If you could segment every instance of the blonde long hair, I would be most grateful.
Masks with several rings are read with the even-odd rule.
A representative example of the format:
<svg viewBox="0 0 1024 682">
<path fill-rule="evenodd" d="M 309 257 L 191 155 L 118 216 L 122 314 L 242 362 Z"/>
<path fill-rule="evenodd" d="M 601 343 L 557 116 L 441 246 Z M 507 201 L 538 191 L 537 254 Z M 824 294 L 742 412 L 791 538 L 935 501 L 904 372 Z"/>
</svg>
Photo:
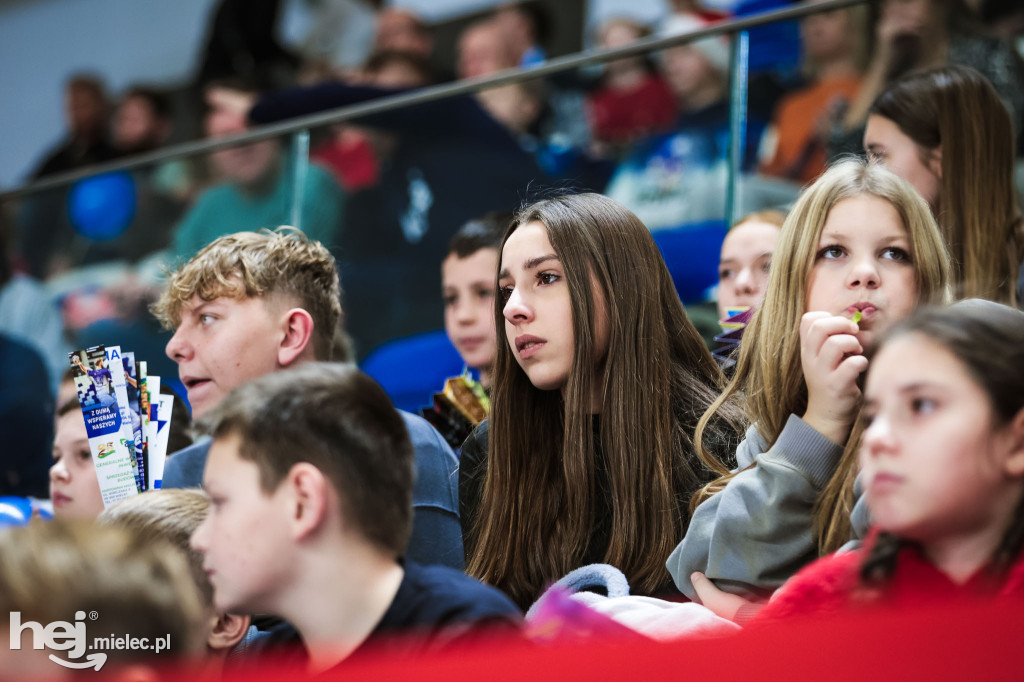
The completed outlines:
<svg viewBox="0 0 1024 682">
<path fill-rule="evenodd" d="M 871 195 L 885 200 L 895 208 L 908 232 L 919 304 L 947 302 L 950 277 L 949 257 L 935 221 L 926 203 L 907 182 L 881 166 L 850 158 L 833 165 L 803 192 L 784 223 L 774 255 L 765 297 L 744 335 L 734 375 L 725 390 L 700 419 L 694 436 L 699 457 L 722 475 L 700 490 L 691 500 L 691 509 L 723 488 L 734 475 L 703 446 L 705 426 L 714 418 L 719 408 L 742 397 L 746 417 L 770 446 L 774 444 L 790 414 L 802 415 L 806 411 L 808 395 L 800 357 L 800 320 L 806 310 L 808 283 L 824 226 L 830 211 L 840 201 L 862 195 Z"/>
</svg>

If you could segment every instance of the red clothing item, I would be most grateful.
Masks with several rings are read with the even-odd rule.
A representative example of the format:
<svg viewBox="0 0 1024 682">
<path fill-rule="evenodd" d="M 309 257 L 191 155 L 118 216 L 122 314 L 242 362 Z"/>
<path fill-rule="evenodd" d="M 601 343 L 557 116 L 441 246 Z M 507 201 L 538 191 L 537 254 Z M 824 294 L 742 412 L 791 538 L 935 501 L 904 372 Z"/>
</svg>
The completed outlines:
<svg viewBox="0 0 1024 682">
<path fill-rule="evenodd" d="M 781 588 L 749 624 L 753 625 L 798 616 L 828 616 L 870 606 L 893 608 L 912 608 L 944 601 L 974 598 L 1024 598 L 1024 556 L 1020 557 L 1000 583 L 993 585 L 984 567 L 963 584 L 956 584 L 940 571 L 915 547 L 906 547 L 899 553 L 896 569 L 890 582 L 878 589 L 861 586 L 860 573 L 862 564 L 875 537 L 872 533 L 861 550 L 829 555 L 807 566 Z"/>
<path fill-rule="evenodd" d="M 312 151 L 310 155 L 311 160 L 318 162 L 329 170 L 340 185 L 350 193 L 376 185 L 380 176 L 379 165 L 375 149 L 365 135 L 355 129 L 347 128 L 337 135 L 326 141 Z"/>
<path fill-rule="evenodd" d="M 677 115 L 677 107 L 673 96 L 663 79 L 652 74 L 644 78 L 636 87 L 624 89 L 601 88 L 588 97 L 592 130 L 596 139 L 609 143 L 627 142 L 671 128 Z"/>
<path fill-rule="evenodd" d="M 774 154 L 764 162 L 761 169 L 763 173 L 808 183 L 814 180 L 825 169 L 826 161 L 824 145 L 816 136 L 815 131 L 819 118 L 828 113 L 834 102 L 843 99 L 849 102 L 855 97 L 860 87 L 861 79 L 856 77 L 845 77 L 821 81 L 784 97 L 777 106 L 771 127 L 776 137 Z"/>
</svg>

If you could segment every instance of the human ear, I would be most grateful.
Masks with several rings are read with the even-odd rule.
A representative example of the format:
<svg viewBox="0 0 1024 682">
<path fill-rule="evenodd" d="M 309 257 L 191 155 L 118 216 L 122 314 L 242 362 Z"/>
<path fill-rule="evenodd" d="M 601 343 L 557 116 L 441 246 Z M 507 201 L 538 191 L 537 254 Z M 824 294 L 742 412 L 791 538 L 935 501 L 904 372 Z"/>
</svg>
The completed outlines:
<svg viewBox="0 0 1024 682">
<path fill-rule="evenodd" d="M 1006 473 L 1010 476 L 1016 478 L 1024 477 L 1024 409 L 1023 407 L 1010 422 L 1007 427 L 1010 439 L 1010 448 L 1005 461 L 1004 466 Z"/>
<path fill-rule="evenodd" d="M 213 622 L 207 641 L 208 648 L 215 651 L 223 651 L 229 649 L 242 640 L 248 631 L 251 620 L 250 615 L 226 614 L 212 616 Z"/>
<path fill-rule="evenodd" d="M 929 155 L 928 162 L 929 168 L 934 175 L 941 180 L 942 178 L 942 148 L 941 145 L 931 151 Z"/>
<path fill-rule="evenodd" d="M 313 320 L 309 312 L 301 308 L 291 308 L 285 314 L 282 322 L 284 333 L 278 349 L 278 363 L 283 367 L 287 367 L 308 352 L 312 354 L 312 338 L 314 326 Z"/>
<path fill-rule="evenodd" d="M 291 516 L 290 522 L 296 539 L 301 539 L 309 535 L 324 522 L 328 508 L 328 491 L 329 483 L 321 470 L 307 462 L 301 462 L 294 465 L 289 472 L 286 481 L 290 492 Z"/>
</svg>

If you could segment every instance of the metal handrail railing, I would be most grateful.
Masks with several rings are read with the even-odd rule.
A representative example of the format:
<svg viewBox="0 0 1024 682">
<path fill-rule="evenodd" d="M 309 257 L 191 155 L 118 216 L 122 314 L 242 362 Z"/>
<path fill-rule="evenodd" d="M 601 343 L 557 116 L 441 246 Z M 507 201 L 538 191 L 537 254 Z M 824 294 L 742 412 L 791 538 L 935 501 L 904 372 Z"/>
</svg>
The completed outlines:
<svg viewBox="0 0 1024 682">
<path fill-rule="evenodd" d="M 33 193 L 62 186 L 102 173 L 135 169 L 175 158 L 194 156 L 299 132 L 364 116 L 472 93 L 499 86 L 512 84 L 685 44 L 709 37 L 741 32 L 769 24 L 866 3 L 870 0 L 823 0 L 720 22 L 691 32 L 668 37 L 651 37 L 620 48 L 591 50 L 549 60 L 534 67 L 507 69 L 492 75 L 433 86 L 384 97 L 367 102 L 291 119 L 234 135 L 182 143 L 132 157 L 58 174 L 0 193 L 0 201 L 12 200 Z"/>
</svg>

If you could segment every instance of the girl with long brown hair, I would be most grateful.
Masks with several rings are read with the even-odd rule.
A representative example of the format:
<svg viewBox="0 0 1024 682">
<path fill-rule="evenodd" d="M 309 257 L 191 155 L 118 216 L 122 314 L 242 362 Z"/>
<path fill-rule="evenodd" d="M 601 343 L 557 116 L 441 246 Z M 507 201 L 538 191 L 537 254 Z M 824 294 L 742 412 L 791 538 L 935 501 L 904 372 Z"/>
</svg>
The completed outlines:
<svg viewBox="0 0 1024 682">
<path fill-rule="evenodd" d="M 735 372 L 727 388 L 698 424 L 694 438 L 701 457 L 723 475 L 693 498 L 695 508 L 688 532 L 667 562 L 677 586 L 691 598 L 696 596 L 689 576 L 699 570 L 730 591 L 764 593 L 775 589 L 818 554 L 813 532 L 815 505 L 826 484 L 835 474 L 861 402 L 859 377 L 868 364 L 863 353 L 889 324 L 907 315 L 919 303 L 945 301 L 949 276 L 948 256 L 928 207 L 908 183 L 880 166 L 851 159 L 831 167 L 802 194 L 785 222 L 775 252 L 764 301 L 743 337 Z M 702 444 L 706 424 L 716 417 L 719 406 L 742 398 L 748 423 L 747 437 L 736 452 L 738 469 L 730 473 Z"/>
<path fill-rule="evenodd" d="M 502 241 L 495 312 L 499 342 L 493 377 L 491 418 L 464 445 L 460 470 L 460 507 L 467 552 L 467 573 L 506 591 L 521 607 L 530 604 L 549 584 L 577 567 L 596 562 L 613 564 L 625 573 L 635 594 L 654 594 L 672 585 L 663 563 L 688 522 L 687 499 L 714 475 L 693 455 L 692 434 L 698 418 L 713 402 L 722 388 L 722 375 L 683 308 L 653 238 L 638 217 L 617 203 L 596 193 L 545 199 L 519 212 Z M 731 414 L 727 404 L 720 419 L 705 430 L 705 443 L 724 458 L 739 439 L 727 422 Z"/>
<path fill-rule="evenodd" d="M 1017 304 L 1017 276 L 1024 254 L 1024 234 L 1014 189 L 1014 130 L 1009 114 L 989 80 L 970 67 L 950 66 L 910 74 L 891 85 L 877 98 L 871 108 L 864 137 L 864 147 L 871 158 L 880 161 L 912 184 L 929 203 L 950 250 L 954 269 L 954 291 L 958 296 L 983 298 L 1013 305 Z"/>
</svg>

